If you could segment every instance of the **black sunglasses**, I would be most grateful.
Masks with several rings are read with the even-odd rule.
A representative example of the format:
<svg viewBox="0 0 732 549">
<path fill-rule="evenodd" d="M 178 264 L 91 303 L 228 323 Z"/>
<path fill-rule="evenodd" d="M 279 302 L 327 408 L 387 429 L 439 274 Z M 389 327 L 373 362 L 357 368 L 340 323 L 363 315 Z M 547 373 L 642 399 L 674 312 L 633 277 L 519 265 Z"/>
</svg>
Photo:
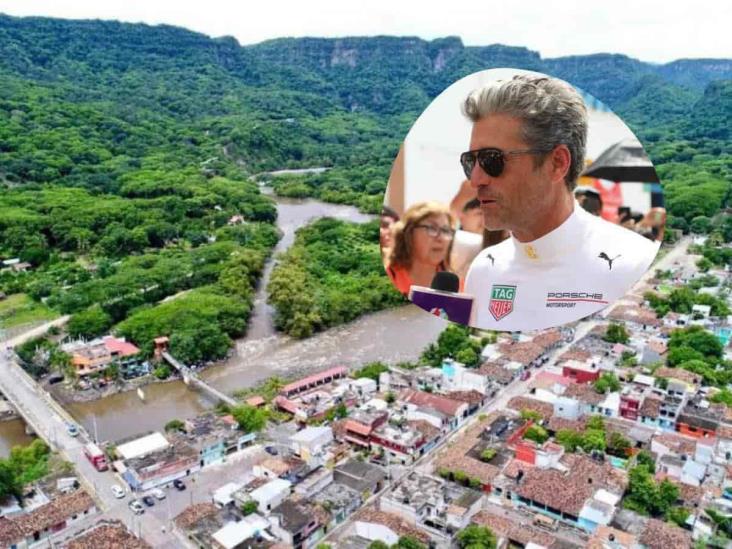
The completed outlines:
<svg viewBox="0 0 732 549">
<path fill-rule="evenodd" d="M 502 151 L 496 148 L 484 148 L 462 153 L 460 157 L 460 162 L 467 178 L 470 179 L 473 170 L 477 161 L 482 170 L 488 175 L 492 177 L 499 177 L 502 173 L 505 167 L 506 157 L 510 156 L 526 154 L 542 154 L 550 152 L 553 149 L 531 149 L 508 151 Z"/>
</svg>

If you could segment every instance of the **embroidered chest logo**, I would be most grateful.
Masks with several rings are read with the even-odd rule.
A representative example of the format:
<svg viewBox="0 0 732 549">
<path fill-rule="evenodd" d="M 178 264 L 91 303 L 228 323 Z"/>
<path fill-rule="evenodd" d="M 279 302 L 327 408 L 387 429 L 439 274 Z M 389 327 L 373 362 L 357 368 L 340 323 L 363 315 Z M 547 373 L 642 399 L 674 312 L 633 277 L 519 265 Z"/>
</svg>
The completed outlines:
<svg viewBox="0 0 732 549">
<path fill-rule="evenodd" d="M 489 304 L 489 310 L 496 321 L 498 321 L 505 317 L 512 312 L 516 293 L 516 286 L 502 285 L 493 285 L 491 291 L 491 298 Z"/>
<path fill-rule="evenodd" d="M 601 252 L 598 257 L 607 261 L 609 266 L 609 271 L 610 269 L 611 271 L 613 262 L 618 258 L 622 256 L 619 254 L 613 258 L 610 258 L 605 252 Z"/>
<path fill-rule="evenodd" d="M 538 259 L 538 255 L 534 247 L 530 245 L 526 245 L 524 249 L 525 253 L 530 259 L 534 260 Z"/>
</svg>

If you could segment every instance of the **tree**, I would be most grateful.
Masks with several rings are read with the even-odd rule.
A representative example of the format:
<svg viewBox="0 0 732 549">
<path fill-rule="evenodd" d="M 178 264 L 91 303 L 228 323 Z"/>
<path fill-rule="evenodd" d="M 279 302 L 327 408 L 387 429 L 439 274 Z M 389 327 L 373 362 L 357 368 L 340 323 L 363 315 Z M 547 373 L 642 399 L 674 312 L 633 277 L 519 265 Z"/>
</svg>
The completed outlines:
<svg viewBox="0 0 732 549">
<path fill-rule="evenodd" d="M 603 394 L 610 392 L 615 392 L 620 390 L 621 385 L 618 379 L 614 374 L 609 372 L 604 372 L 600 377 L 594 384 L 593 386 L 596 392 Z"/>
<path fill-rule="evenodd" d="M 497 452 L 497 450 L 493 448 L 486 448 L 486 449 L 482 451 L 480 457 L 481 461 L 485 462 L 489 462 L 490 461 L 496 456 Z"/>
<path fill-rule="evenodd" d="M 153 369 L 153 374 L 157 379 L 162 380 L 167 379 L 172 373 L 170 368 L 167 364 L 163 364 Z"/>
<path fill-rule="evenodd" d="M 687 328 L 679 329 L 672 331 L 668 345 L 669 349 L 669 353 L 675 349 L 684 348 L 689 348 L 701 354 L 703 358 L 713 364 L 722 357 L 723 347 L 719 339 L 712 333 L 699 326 L 692 326 Z M 671 363 L 671 359 L 669 355 L 669 363 Z M 690 360 L 690 357 L 685 360 Z"/>
<path fill-rule="evenodd" d="M 348 410 L 344 403 L 339 403 L 335 408 L 335 415 L 337 418 L 342 419 L 348 416 Z"/>
<path fill-rule="evenodd" d="M 252 432 L 257 432 L 261 430 L 265 427 L 267 420 L 267 412 L 263 409 L 244 404 L 235 407 L 231 410 L 231 414 L 237 422 L 240 428 L 247 433 Z"/>
<path fill-rule="evenodd" d="M 396 395 L 391 391 L 390 391 L 386 393 L 385 397 L 385 401 L 389 404 L 393 404 L 396 400 Z"/>
<path fill-rule="evenodd" d="M 541 414 L 535 410 L 530 409 L 526 408 L 521 410 L 520 415 L 521 418 L 528 421 L 529 420 L 536 422 L 541 421 L 543 418 Z"/>
<path fill-rule="evenodd" d="M 247 501 L 241 505 L 241 510 L 244 516 L 247 516 L 256 512 L 258 508 L 258 505 L 256 501 Z"/>
<path fill-rule="evenodd" d="M 675 503 L 679 495 L 679 487 L 667 480 L 656 483 L 646 465 L 637 465 L 630 470 L 627 494 L 624 503 L 626 507 L 642 514 L 654 516 L 664 516 Z"/>
<path fill-rule="evenodd" d="M 107 332 L 113 323 L 112 318 L 97 304 L 72 316 L 67 325 L 67 330 L 70 337 L 77 338 L 93 338 Z"/>
<path fill-rule="evenodd" d="M 593 415 L 586 421 L 586 426 L 588 429 L 599 430 L 605 430 L 604 418 L 600 415 Z"/>
<path fill-rule="evenodd" d="M 386 543 L 380 540 L 376 540 L 369 544 L 368 549 L 389 549 L 389 545 Z"/>
<path fill-rule="evenodd" d="M 166 432 L 175 431 L 183 431 L 185 426 L 184 422 L 178 419 L 172 419 L 165 424 L 164 428 Z"/>
<path fill-rule="evenodd" d="M 587 453 L 594 451 L 604 452 L 606 448 L 606 440 L 604 431 L 595 429 L 588 429 L 583 435 L 581 445 L 582 449 Z"/>
<path fill-rule="evenodd" d="M 495 549 L 497 545 L 497 541 L 493 532 L 487 527 L 472 524 L 459 532 L 457 535 L 457 540 L 458 544 L 461 549 Z"/>
<path fill-rule="evenodd" d="M 555 440 L 568 452 L 575 452 L 582 444 L 583 439 L 582 434 L 576 431 L 568 429 L 561 429 L 556 433 Z"/>
<path fill-rule="evenodd" d="M 692 233 L 701 234 L 708 234 L 711 228 L 711 219 L 706 216 L 697 216 L 692 219 L 690 225 L 690 229 Z"/>
<path fill-rule="evenodd" d="M 626 457 L 626 451 L 631 448 L 631 442 L 618 432 L 611 432 L 607 438 L 607 451 L 611 454 L 620 457 Z"/>
<path fill-rule="evenodd" d="M 535 442 L 540 445 L 544 443 L 549 437 L 547 431 L 542 427 L 538 425 L 532 425 L 524 432 L 523 438 L 531 440 Z"/>
<path fill-rule="evenodd" d="M 607 328 L 606 332 L 603 338 L 605 341 L 613 343 L 619 343 L 626 344 L 629 340 L 629 335 L 625 327 L 621 324 L 615 323 L 611 323 Z"/>
<path fill-rule="evenodd" d="M 636 456 L 636 461 L 637 465 L 641 465 L 646 467 L 651 474 L 655 474 L 655 461 L 652 456 L 649 452 L 645 450 L 641 450 Z"/>
<path fill-rule="evenodd" d="M 411 536 L 401 536 L 398 540 L 396 544 L 392 546 L 392 549 L 427 549 L 427 546 L 415 538 Z"/>
<path fill-rule="evenodd" d="M 366 365 L 360 369 L 354 372 L 354 377 L 358 379 L 359 378 L 368 378 L 372 379 L 378 383 L 380 374 L 384 372 L 388 372 L 389 370 L 388 366 L 380 362 L 373 362 Z"/>
</svg>

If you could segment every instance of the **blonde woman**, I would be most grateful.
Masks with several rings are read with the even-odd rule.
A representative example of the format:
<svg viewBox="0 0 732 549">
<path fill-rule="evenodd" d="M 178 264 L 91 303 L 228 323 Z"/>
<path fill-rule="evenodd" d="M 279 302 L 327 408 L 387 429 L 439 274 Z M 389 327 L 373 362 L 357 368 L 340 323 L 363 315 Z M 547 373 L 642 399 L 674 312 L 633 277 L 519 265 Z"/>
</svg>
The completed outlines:
<svg viewBox="0 0 732 549">
<path fill-rule="evenodd" d="M 454 233 L 454 220 L 447 206 L 434 202 L 423 202 L 411 206 L 393 228 L 393 245 L 386 270 L 395 287 L 404 295 L 408 295 L 411 285 L 429 286 L 436 272 L 449 270 L 449 259 Z"/>
</svg>

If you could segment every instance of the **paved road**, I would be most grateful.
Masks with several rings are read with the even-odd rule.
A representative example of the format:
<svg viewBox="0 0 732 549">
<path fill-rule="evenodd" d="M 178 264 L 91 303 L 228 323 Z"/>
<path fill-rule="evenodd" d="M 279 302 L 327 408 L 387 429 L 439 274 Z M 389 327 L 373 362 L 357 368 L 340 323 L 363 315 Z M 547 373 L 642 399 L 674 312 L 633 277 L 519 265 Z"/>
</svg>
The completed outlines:
<svg viewBox="0 0 732 549">
<path fill-rule="evenodd" d="M 155 547 L 178 548 L 182 543 L 170 535 L 171 525 L 168 517 L 174 517 L 190 504 L 211 500 L 211 494 L 216 487 L 226 483 L 228 478 L 233 474 L 241 477 L 251 466 L 259 451 L 256 446 L 232 466 L 214 466 L 199 475 L 195 482 L 187 482 L 191 488 L 185 492 L 171 491 L 167 501 L 141 516 L 135 516 L 127 506 L 132 496 L 121 499 L 114 498 L 111 489 L 112 484 L 125 485 L 118 476 L 110 471 L 98 472 L 84 456 L 83 448 L 92 438 L 80 427 L 80 435 L 73 437 L 67 433 L 67 425 L 75 420 L 14 361 L 14 355 L 4 347 L 0 351 L 0 390 L 17 408 L 31 428 L 65 459 L 73 463 L 80 482 L 95 499 L 103 514 L 90 517 L 54 538 L 55 542 L 66 538 L 72 533 L 83 529 L 102 517 L 122 520 L 134 532 L 140 535 Z M 57 326 L 66 321 L 66 316 L 36 328 L 3 343 L 5 347 L 16 346 L 31 338 L 44 334 L 52 326 Z M 196 482 L 202 487 L 198 490 Z"/>
</svg>

